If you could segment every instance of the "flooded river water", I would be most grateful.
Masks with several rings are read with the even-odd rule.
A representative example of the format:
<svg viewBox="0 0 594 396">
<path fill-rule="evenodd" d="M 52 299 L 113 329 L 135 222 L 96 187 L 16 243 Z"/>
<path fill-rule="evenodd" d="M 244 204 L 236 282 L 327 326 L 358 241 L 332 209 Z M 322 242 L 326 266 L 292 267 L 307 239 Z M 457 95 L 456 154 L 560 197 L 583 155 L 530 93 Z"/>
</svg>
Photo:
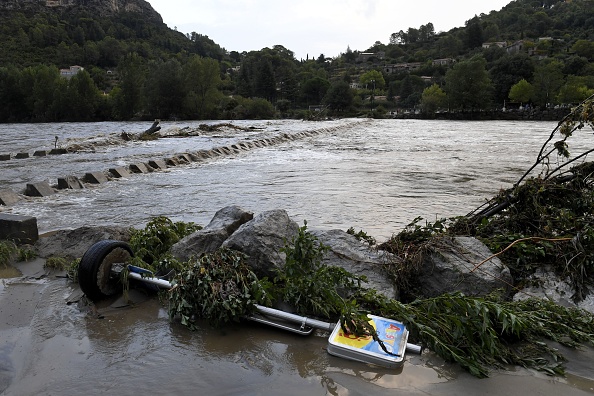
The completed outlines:
<svg viewBox="0 0 594 396">
<path fill-rule="evenodd" d="M 192 164 L 149 174 L 137 175 L 83 190 L 61 192 L 54 196 L 23 202 L 9 209 L 10 213 L 36 216 L 41 232 L 84 225 L 105 225 L 143 226 L 152 216 L 164 215 L 173 219 L 207 223 L 216 211 L 227 205 L 239 205 L 255 213 L 278 208 L 284 209 L 301 225 L 305 219 L 313 227 L 347 229 L 352 226 L 380 239 L 388 238 L 419 215 L 432 222 L 437 218 L 463 215 L 517 180 L 534 160 L 540 147 L 555 125 L 550 122 L 457 122 L 402 120 L 350 120 L 320 123 L 296 121 L 239 122 L 235 125 L 255 128 L 246 132 L 236 130 L 208 133 L 196 137 L 161 139 L 156 141 L 97 146 L 90 150 L 59 156 L 36 157 L 0 162 L 0 186 L 22 193 L 27 183 L 46 180 L 55 185 L 58 178 L 73 175 L 81 177 L 87 172 L 105 171 L 111 168 L 234 143 L 307 131 L 323 131 L 312 136 Z M 28 124 L 0 126 L 0 153 L 18 153 L 53 148 L 55 135 L 60 147 L 107 141 L 121 132 L 142 132 L 150 123 L 93 123 L 89 124 Z M 186 126 L 195 127 L 198 123 L 162 124 L 164 130 Z"/>
<path fill-rule="evenodd" d="M 246 130 L 227 129 L 191 137 L 108 145 L 122 132 L 137 133 L 149 128 L 150 123 L 40 124 L 0 125 L 0 154 L 52 149 L 57 135 L 59 146 L 85 148 L 76 153 L 0 161 L 0 188 L 22 193 L 27 183 L 47 181 L 54 185 L 58 179 L 171 156 L 287 134 L 300 136 L 273 144 L 147 174 L 138 174 L 79 190 L 68 190 L 43 198 L 24 198 L 13 206 L 0 209 L 6 213 L 36 216 L 40 232 L 91 225 L 116 225 L 142 227 L 152 216 L 164 215 L 174 219 L 207 224 L 218 209 L 236 204 L 255 213 L 284 208 L 299 225 L 306 219 L 310 228 L 362 229 L 382 242 L 420 215 L 431 222 L 437 218 L 464 215 L 516 181 L 533 162 L 541 146 L 557 123 L 545 122 L 463 122 L 349 119 L 319 123 L 296 121 L 234 121 Z M 33 276 L 4 280 L 0 286 L 0 394 L 7 395 L 145 394 L 150 395 L 437 395 L 586 394 L 594 391 L 594 377 L 579 365 L 566 379 L 554 379 L 529 371 L 496 372 L 491 379 L 477 380 L 428 352 L 420 356 L 408 356 L 404 366 L 396 371 L 331 357 L 325 350 L 327 337 L 322 334 L 304 337 L 244 322 L 218 331 L 205 325 L 195 332 L 168 320 L 166 308 L 155 299 L 139 302 L 135 307 L 117 308 L 109 300 L 100 305 L 101 320 L 64 301 L 77 289 L 62 278 L 37 278 Z M 163 123 L 163 130 L 198 126 L 198 122 Z M 20 269 L 25 274 L 35 275 L 39 270 L 34 262 Z M 588 362 L 592 353 L 575 356 Z"/>
</svg>

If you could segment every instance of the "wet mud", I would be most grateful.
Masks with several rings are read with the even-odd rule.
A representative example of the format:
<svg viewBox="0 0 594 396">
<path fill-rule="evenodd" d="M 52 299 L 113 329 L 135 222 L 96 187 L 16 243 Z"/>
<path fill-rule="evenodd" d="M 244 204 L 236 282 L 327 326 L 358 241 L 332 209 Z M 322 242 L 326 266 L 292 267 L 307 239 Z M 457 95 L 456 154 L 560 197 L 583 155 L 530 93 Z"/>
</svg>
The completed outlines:
<svg viewBox="0 0 594 396">
<path fill-rule="evenodd" d="M 166 307 L 155 297 L 136 291 L 131 294 L 132 304 L 126 304 L 119 298 L 100 302 L 96 307 L 74 302 L 79 300 L 80 292 L 78 286 L 43 269 L 43 260 L 18 265 L 21 276 L 2 280 L 0 291 L 0 395 L 70 395 L 110 393 L 126 395 L 138 394 L 217 395 L 382 395 L 451 395 L 470 394 L 493 395 L 528 394 L 551 395 L 582 395 L 594 393 L 594 376 L 590 367 L 594 354 L 591 349 L 571 352 L 567 378 L 548 377 L 543 374 L 516 368 L 494 372 L 489 379 L 476 379 L 455 366 L 444 362 L 428 350 L 420 356 L 408 355 L 404 365 L 397 369 L 388 369 L 338 358 L 326 353 L 327 334 L 319 333 L 306 337 L 251 323 L 239 323 L 218 330 L 201 323 L 198 331 L 192 332 L 180 324 L 169 320 Z"/>
</svg>

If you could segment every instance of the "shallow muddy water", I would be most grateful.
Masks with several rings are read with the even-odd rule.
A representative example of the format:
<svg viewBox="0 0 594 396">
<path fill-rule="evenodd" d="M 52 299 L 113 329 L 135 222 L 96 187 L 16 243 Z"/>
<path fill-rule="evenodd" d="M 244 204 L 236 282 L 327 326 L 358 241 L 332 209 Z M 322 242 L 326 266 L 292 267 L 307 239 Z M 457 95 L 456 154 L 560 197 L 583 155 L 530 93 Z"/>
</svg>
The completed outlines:
<svg viewBox="0 0 594 396">
<path fill-rule="evenodd" d="M 45 198 L 27 198 L 3 212 L 36 216 L 41 232 L 90 225 L 142 226 L 154 215 L 205 224 L 224 206 L 235 204 L 257 213 L 272 209 L 284 209 L 300 224 L 307 219 L 309 228 L 357 228 L 382 241 L 420 215 L 429 220 L 465 214 L 504 188 L 511 186 L 531 164 L 556 123 L 544 122 L 451 122 L 388 120 L 344 120 L 321 123 L 295 121 L 239 122 L 235 124 L 256 129 L 203 134 L 197 137 L 162 139 L 151 142 L 102 145 L 123 131 L 134 133 L 147 129 L 151 123 L 41 124 L 0 125 L 0 154 L 51 149 L 56 135 L 60 145 L 103 143 L 79 153 L 0 162 L 0 187 L 21 192 L 27 183 L 46 179 L 53 185 L 59 177 L 106 170 L 112 167 L 268 137 L 314 131 L 311 136 L 147 174 L 139 174 L 80 190 L 63 191 Z M 333 357 L 326 352 L 327 335 L 319 334 L 305 337 L 245 322 L 218 331 L 203 324 L 195 333 L 168 319 L 166 308 L 156 299 L 140 299 L 134 307 L 114 308 L 108 300 L 99 305 L 99 317 L 66 302 L 78 289 L 62 278 L 40 277 L 42 263 L 18 264 L 24 276 L 0 281 L 0 394 L 7 395 L 153 394 L 158 395 L 444 395 L 583 394 L 594 393 L 594 377 L 589 366 L 594 355 L 590 349 L 573 353 L 570 374 L 565 380 L 519 369 L 493 373 L 492 378 L 479 381 L 426 351 L 422 356 L 408 355 L 403 368 L 390 370 Z M 163 129 L 195 125 L 199 123 L 162 123 Z"/>
</svg>

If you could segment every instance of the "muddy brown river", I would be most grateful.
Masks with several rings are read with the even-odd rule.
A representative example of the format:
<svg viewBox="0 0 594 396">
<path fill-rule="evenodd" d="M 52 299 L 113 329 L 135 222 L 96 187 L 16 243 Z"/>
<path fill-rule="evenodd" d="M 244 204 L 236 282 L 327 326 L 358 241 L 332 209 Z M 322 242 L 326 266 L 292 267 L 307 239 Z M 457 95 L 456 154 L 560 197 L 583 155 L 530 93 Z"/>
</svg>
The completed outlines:
<svg viewBox="0 0 594 396">
<path fill-rule="evenodd" d="M 239 141 L 303 131 L 317 131 L 311 136 L 200 163 L 144 175 L 136 175 L 80 191 L 62 192 L 50 197 L 26 199 L 3 212 L 36 216 L 41 231 L 105 224 L 141 226 L 153 215 L 165 215 L 174 219 L 207 223 L 218 209 L 234 203 L 254 212 L 283 208 L 297 221 L 315 228 L 361 228 L 381 241 L 420 215 L 428 219 L 466 214 L 503 187 L 509 187 L 531 163 L 555 122 L 448 122 L 385 120 L 343 120 L 326 123 L 310 123 L 298 121 L 239 122 L 253 130 L 213 133 L 191 138 L 121 145 L 99 145 L 86 151 L 57 157 L 32 158 L 0 162 L 0 187 L 20 192 L 27 183 L 100 170 L 188 151 L 232 144 Z M 0 271 L 0 395 L 25 395 L 342 395 L 594 395 L 593 349 L 566 351 L 568 374 L 564 379 L 518 368 L 494 371 L 489 379 L 477 379 L 426 350 L 422 355 L 407 355 L 403 368 L 388 369 L 338 358 L 327 354 L 327 333 L 300 336 L 246 321 L 217 330 L 204 323 L 194 332 L 168 319 L 167 308 L 156 298 L 135 297 L 132 306 L 118 300 L 102 301 L 94 312 L 69 301 L 76 300 L 78 286 L 55 274 L 46 274 L 40 259 Z M 63 145 L 106 140 L 122 131 L 137 132 L 148 128 L 150 123 L 100 123 L 92 124 L 0 125 L 0 152 L 22 152 L 50 148 L 55 135 Z M 185 127 L 186 123 L 164 124 L 164 128 Z"/>
</svg>

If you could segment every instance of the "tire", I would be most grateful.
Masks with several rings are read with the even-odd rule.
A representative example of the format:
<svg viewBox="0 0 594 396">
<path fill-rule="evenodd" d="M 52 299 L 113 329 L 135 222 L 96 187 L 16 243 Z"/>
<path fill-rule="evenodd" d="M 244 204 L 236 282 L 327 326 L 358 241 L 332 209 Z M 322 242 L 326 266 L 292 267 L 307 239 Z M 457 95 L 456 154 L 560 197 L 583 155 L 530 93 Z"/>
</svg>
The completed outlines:
<svg viewBox="0 0 594 396">
<path fill-rule="evenodd" d="M 81 260 L 79 265 L 78 272 L 79 285 L 81 289 L 88 298 L 93 301 L 98 301 L 121 291 L 120 277 L 111 273 L 111 268 L 114 263 L 126 263 L 133 255 L 131 247 L 125 242 L 113 240 L 104 240 L 94 244 L 86 251 Z"/>
</svg>

